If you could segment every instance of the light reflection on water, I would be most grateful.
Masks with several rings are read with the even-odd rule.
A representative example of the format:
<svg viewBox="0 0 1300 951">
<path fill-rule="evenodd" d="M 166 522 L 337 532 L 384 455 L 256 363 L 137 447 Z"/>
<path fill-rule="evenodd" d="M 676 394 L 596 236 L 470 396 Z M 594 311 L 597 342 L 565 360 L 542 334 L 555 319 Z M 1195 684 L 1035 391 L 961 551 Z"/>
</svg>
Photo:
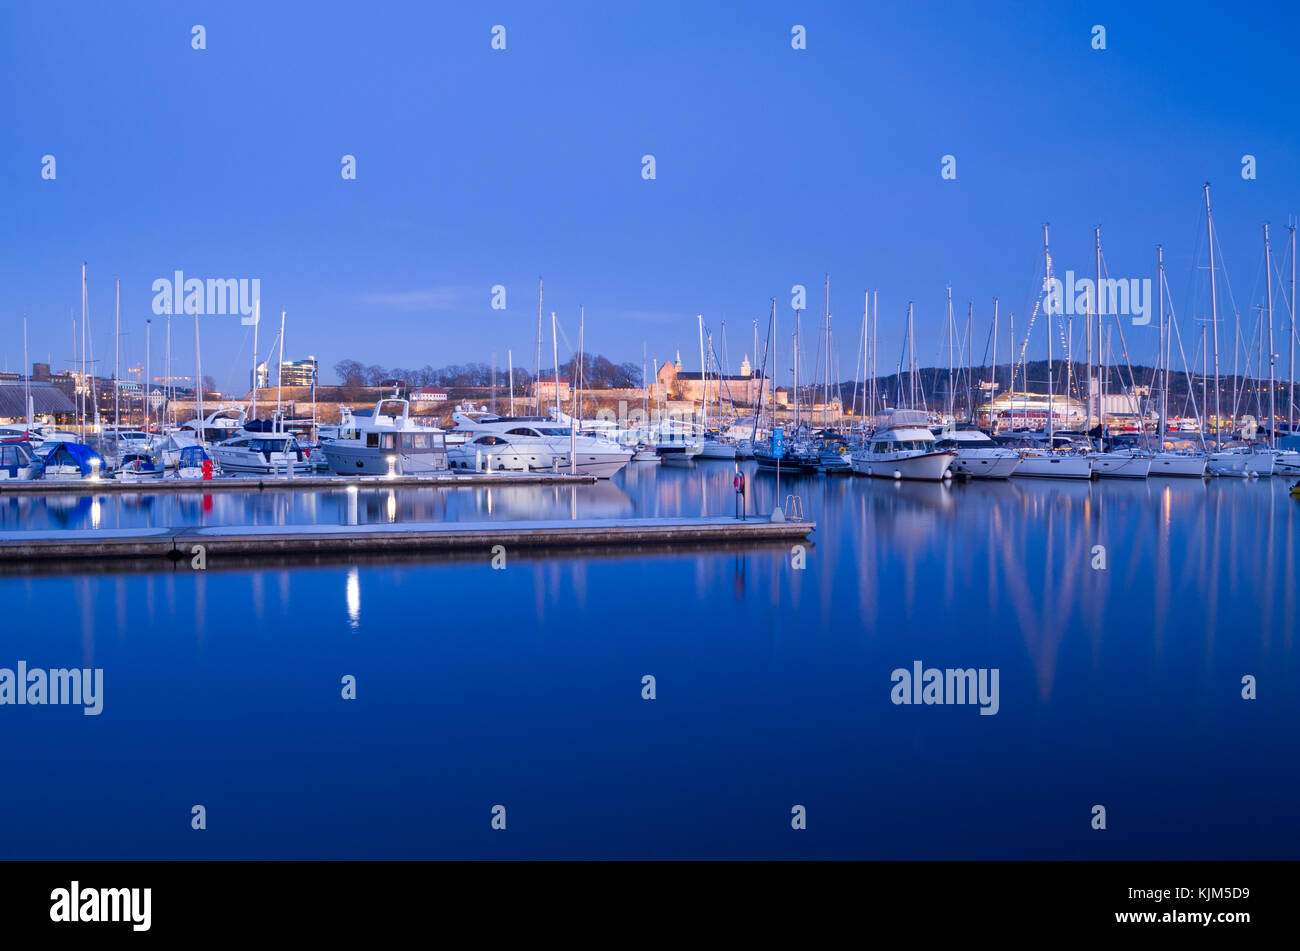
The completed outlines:
<svg viewBox="0 0 1300 951">
<path fill-rule="evenodd" d="M 0 635 L 0 665 L 103 666 L 106 710 L 98 719 L 60 708 L 1 707 L 11 769 L 29 779 L 0 790 L 0 810 L 14 818 L 0 857 L 487 857 L 1294 858 L 1300 839 L 1291 806 L 1300 705 L 1294 650 L 1300 509 L 1281 481 L 1018 482 L 933 485 L 819 477 L 772 478 L 749 467 L 750 511 L 768 513 L 794 493 L 818 526 L 801 572 L 784 549 L 510 555 L 503 572 L 481 558 L 222 568 L 84 574 L 0 579 L 9 621 Z M 635 467 L 598 486 L 364 490 L 359 495 L 360 522 L 730 514 L 732 466 L 702 463 L 693 468 Z M 346 521 L 345 491 L 0 499 L 2 528 L 281 524 Z M 981 718 L 972 707 L 908 707 L 889 703 L 890 670 L 920 660 L 929 665 L 1000 668 L 1000 713 Z M 189 837 L 189 805 L 200 801 L 222 817 L 221 836 Z M 488 807 L 502 801 L 511 809 L 509 840 L 484 835 Z M 809 806 L 808 832 L 789 833 L 791 804 Z M 1096 834 L 1088 823 L 1094 802 L 1107 805 L 1111 828 Z M 337 688 L 344 673 L 358 676 L 358 700 L 344 703 Z M 640 700 L 642 674 L 657 676 L 658 699 Z M 1241 700 L 1242 676 L 1258 678 L 1259 700 Z"/>
</svg>

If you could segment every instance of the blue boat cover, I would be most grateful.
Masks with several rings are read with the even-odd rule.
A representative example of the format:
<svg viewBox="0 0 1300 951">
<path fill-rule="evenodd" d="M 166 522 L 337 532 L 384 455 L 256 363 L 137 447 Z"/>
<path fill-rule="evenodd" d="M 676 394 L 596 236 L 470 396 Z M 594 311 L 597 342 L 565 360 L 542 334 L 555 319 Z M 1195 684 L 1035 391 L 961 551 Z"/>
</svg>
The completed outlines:
<svg viewBox="0 0 1300 951">
<path fill-rule="evenodd" d="M 82 475 L 90 475 L 94 469 L 93 461 L 97 460 L 98 472 L 103 473 L 106 469 L 105 461 L 102 456 L 87 445 L 70 442 L 60 442 L 51 452 L 46 455 L 44 466 L 73 464 L 78 465 Z"/>
</svg>

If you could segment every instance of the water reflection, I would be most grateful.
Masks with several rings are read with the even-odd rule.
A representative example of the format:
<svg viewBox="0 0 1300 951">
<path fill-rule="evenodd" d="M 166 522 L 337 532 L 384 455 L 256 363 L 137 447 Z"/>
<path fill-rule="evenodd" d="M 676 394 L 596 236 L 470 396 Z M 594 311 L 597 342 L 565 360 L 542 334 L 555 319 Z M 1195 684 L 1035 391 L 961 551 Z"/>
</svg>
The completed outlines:
<svg viewBox="0 0 1300 951">
<path fill-rule="evenodd" d="M 1293 809 L 1295 727 L 1300 711 L 1294 652 L 1300 511 L 1281 480 L 927 484 L 783 475 L 781 489 L 746 463 L 748 512 L 769 513 L 793 494 L 818 526 L 799 571 L 788 545 L 510 553 L 507 571 L 493 571 L 483 555 L 349 555 L 244 564 L 210 558 L 208 570 L 63 566 L 64 575 L 0 578 L 11 623 L 0 629 L 0 656 L 56 666 L 93 661 L 109 674 L 109 711 L 94 731 L 75 718 L 27 713 L 8 759 L 37 780 L 0 789 L 0 811 L 25 817 L 5 840 L 15 856 L 34 857 L 57 843 L 84 857 L 72 817 L 93 807 L 55 798 L 89 787 L 103 815 L 128 802 L 164 815 L 194 787 L 249 816 L 294 803 L 293 815 L 231 835 L 230 857 L 485 856 L 481 841 L 455 824 L 412 828 L 409 815 L 455 813 L 498 788 L 564 832 L 525 840 L 520 856 L 929 858 L 1290 857 L 1300 845 Z M 701 463 L 691 468 L 639 466 L 596 486 L 361 490 L 358 522 L 673 516 L 733 511 L 732 465 Z M 238 495 L 0 497 L 3 527 L 89 527 L 97 499 L 101 525 L 344 523 L 346 491 Z M 999 667 L 1002 709 L 987 719 L 962 708 L 895 708 L 888 703 L 889 671 L 918 659 L 937 666 Z M 772 806 L 790 801 L 793 781 L 802 800 L 855 803 L 853 817 L 794 856 Z M 1105 842 L 1059 831 L 1084 796 L 1109 796 L 1141 819 Z M 129 822 L 107 824 L 92 858 L 186 850 L 172 834 Z M 334 687 L 345 670 L 372 684 L 365 705 L 341 705 Z M 967 796 L 949 796 L 955 774 L 977 777 L 979 823 Z M 591 802 L 615 802 L 627 821 L 587 824 Z M 690 807 L 725 789 L 729 822 Z M 1240 763 L 1266 763 L 1269 783 L 1240 783 Z M 115 730 L 112 767 L 94 767 L 107 726 Z M 639 701 L 640 676 L 659 677 L 658 704 Z M 1260 677 L 1259 704 L 1240 700 L 1240 677 Z M 337 772 L 338 748 L 359 759 L 356 770 Z M 384 809 L 356 811 L 382 788 Z M 66 606 L 70 623 L 50 624 L 51 608 Z M 366 637 L 357 638 L 365 586 Z"/>
</svg>

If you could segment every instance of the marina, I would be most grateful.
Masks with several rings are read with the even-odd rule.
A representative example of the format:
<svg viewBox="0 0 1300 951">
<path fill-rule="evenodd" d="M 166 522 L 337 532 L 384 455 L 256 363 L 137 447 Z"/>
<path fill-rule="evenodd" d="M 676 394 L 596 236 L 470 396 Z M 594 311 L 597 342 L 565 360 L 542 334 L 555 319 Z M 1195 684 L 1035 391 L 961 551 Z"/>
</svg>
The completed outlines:
<svg viewBox="0 0 1300 951">
<path fill-rule="evenodd" d="M 167 944 L 293 934 L 335 945 L 406 937 L 401 909 L 441 871 L 452 914 L 531 932 L 577 895 L 593 936 L 721 918 L 712 881 L 724 867 L 760 911 L 736 915 L 772 941 L 774 917 L 805 945 L 839 922 L 900 944 L 994 942 L 1215 933 L 1244 945 L 1289 924 L 1284 877 L 1300 856 L 1300 319 L 1300 124 L 1293 123 L 1297 7 L 1239 4 L 1225 14 L 1156 5 L 600 4 L 322 4 L 309 15 L 285 3 L 0 4 L 6 50 L 0 296 L 0 718 L 8 780 L 0 788 L 0 916 L 18 944 L 152 932 Z M 632 874 L 658 860 L 687 886 L 670 902 Z M 805 891 L 837 913 L 801 915 Z"/>
</svg>

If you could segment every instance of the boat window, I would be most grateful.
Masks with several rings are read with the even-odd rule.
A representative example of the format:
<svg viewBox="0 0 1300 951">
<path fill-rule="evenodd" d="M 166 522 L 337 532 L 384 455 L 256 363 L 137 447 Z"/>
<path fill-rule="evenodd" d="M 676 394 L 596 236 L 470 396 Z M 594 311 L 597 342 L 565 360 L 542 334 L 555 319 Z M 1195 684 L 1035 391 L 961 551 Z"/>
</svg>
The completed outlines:
<svg viewBox="0 0 1300 951">
<path fill-rule="evenodd" d="M 444 445 L 441 433 L 402 433 L 401 438 L 402 448 L 416 450 L 444 449 Z"/>
<path fill-rule="evenodd" d="M 529 428 L 517 428 L 506 431 L 508 435 L 514 435 L 530 437 L 535 437 L 539 435 L 539 433 Z"/>
<path fill-rule="evenodd" d="M 474 440 L 475 445 L 500 445 L 507 444 L 507 441 L 497 436 L 491 435 L 484 435 Z"/>
<path fill-rule="evenodd" d="M 379 433 L 366 433 L 366 447 L 371 448 L 378 448 L 378 439 Z"/>
<path fill-rule="evenodd" d="M 392 449 L 396 447 L 396 434 L 390 433 L 381 434 L 381 448 L 388 449 Z"/>
<path fill-rule="evenodd" d="M 540 434 L 544 436 L 570 436 L 570 428 L 544 428 L 539 430 Z"/>
</svg>

